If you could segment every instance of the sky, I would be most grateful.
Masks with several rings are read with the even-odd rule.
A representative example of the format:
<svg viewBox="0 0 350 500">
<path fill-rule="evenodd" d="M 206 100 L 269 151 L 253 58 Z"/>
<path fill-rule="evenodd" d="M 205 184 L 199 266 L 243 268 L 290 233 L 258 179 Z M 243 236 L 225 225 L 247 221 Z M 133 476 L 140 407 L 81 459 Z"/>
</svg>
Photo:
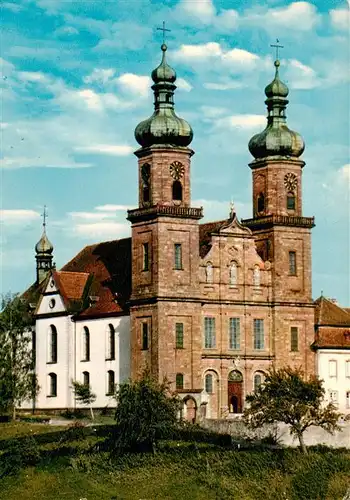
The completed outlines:
<svg viewBox="0 0 350 500">
<path fill-rule="evenodd" d="M 350 253 L 349 214 L 350 205 L 349 122 L 349 3 L 342 0 L 327 0 L 290 2 L 279 0 L 249 0 L 238 2 L 227 0 L 6 0 L 1 3 L 1 114 L 0 293 L 24 291 L 35 279 L 35 245 L 41 235 L 43 206 L 48 206 L 47 233 L 54 246 L 54 259 L 59 269 L 86 245 L 130 235 L 130 225 L 126 219 L 126 210 L 137 206 L 137 160 L 133 153 L 138 147 L 133 135 L 136 125 L 153 113 L 153 102 L 150 75 L 161 59 L 162 32 L 157 29 L 165 19 L 167 28 L 168 61 L 177 71 L 176 113 L 189 121 L 194 131 L 192 167 L 192 206 L 204 206 L 205 222 L 228 217 L 230 200 L 234 200 L 238 218 L 252 217 L 250 154 L 247 147 L 250 138 L 266 126 L 266 114 L 264 88 L 273 78 L 275 52 L 270 46 L 278 38 L 282 44 L 280 76 L 290 89 L 287 117 L 289 127 L 303 135 L 306 145 L 302 159 L 306 162 L 303 172 L 303 215 L 316 217 L 316 226 L 312 232 L 313 295 L 336 298 L 342 306 L 350 305 L 349 257 Z"/>
</svg>

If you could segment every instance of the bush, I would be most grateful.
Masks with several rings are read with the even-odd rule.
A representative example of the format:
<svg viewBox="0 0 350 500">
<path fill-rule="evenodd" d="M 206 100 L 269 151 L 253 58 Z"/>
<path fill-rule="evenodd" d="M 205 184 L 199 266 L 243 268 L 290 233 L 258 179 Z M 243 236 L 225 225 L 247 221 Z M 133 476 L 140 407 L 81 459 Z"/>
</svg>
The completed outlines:
<svg viewBox="0 0 350 500">
<path fill-rule="evenodd" d="M 11 440 L 7 447 L 7 451 L 1 456 L 0 467 L 0 476 L 11 475 L 18 473 L 21 468 L 28 466 L 34 466 L 39 462 L 41 457 L 39 448 L 35 439 L 31 436 L 28 436 L 22 439 Z"/>
</svg>

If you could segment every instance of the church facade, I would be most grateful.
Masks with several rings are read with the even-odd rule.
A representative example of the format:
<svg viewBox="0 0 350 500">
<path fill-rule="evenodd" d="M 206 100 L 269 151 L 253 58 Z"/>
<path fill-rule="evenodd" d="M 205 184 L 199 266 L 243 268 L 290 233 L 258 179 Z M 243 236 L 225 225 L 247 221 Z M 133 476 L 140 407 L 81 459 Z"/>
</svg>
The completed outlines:
<svg viewBox="0 0 350 500">
<path fill-rule="evenodd" d="M 174 97 L 176 74 L 166 61 L 167 46 L 162 44 L 162 62 L 152 73 L 155 108 L 153 115 L 136 126 L 135 137 L 141 147 L 135 153 L 138 160 L 138 207 L 128 211 L 127 217 L 131 224 L 132 237 L 86 247 L 58 272 L 52 266 L 52 247 L 45 233 L 37 246 L 37 283 L 25 293 L 35 308 L 36 328 L 36 361 L 41 391 L 35 404 L 37 408 L 59 409 L 76 406 L 70 386 L 73 378 L 90 384 L 97 396 L 95 407 L 113 406 L 112 394 L 114 385 L 139 375 L 146 366 L 161 381 L 165 375 L 184 402 L 184 416 L 191 421 L 199 417 L 222 418 L 242 412 L 246 395 L 263 382 L 268 367 L 299 366 L 307 374 L 316 374 L 315 335 L 315 308 L 311 292 L 311 231 L 315 219 L 303 215 L 302 180 L 304 143 L 300 135 L 288 128 L 285 115 L 289 90 L 279 77 L 279 61 L 275 60 L 275 78 L 266 88 L 267 127 L 249 141 L 249 149 L 254 158 L 249 166 L 252 172 L 252 218 L 239 221 L 232 205 L 228 219 L 202 224 L 203 208 L 191 206 L 191 158 L 195 152 L 190 148 L 193 135 L 190 125 L 175 114 Z"/>
</svg>

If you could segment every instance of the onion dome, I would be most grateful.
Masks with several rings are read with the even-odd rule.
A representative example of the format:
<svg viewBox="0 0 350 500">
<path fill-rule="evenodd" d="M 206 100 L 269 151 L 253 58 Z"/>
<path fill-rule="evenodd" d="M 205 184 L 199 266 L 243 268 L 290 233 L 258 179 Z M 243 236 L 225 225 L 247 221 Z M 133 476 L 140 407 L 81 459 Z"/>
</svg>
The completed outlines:
<svg viewBox="0 0 350 500">
<path fill-rule="evenodd" d="M 256 160 L 268 157 L 278 156 L 299 157 L 303 152 L 305 147 L 304 142 L 300 134 L 289 129 L 286 122 L 285 110 L 289 101 L 287 99 L 289 91 L 288 87 L 279 79 L 279 72 L 280 60 L 274 61 L 275 69 L 275 79 L 265 88 L 265 93 L 267 98 L 265 102 L 268 110 L 267 125 L 264 131 L 252 137 L 249 143 L 249 150 Z"/>
<path fill-rule="evenodd" d="M 166 44 L 162 44 L 161 49 L 163 53 L 160 65 L 151 74 L 153 82 L 152 88 L 155 98 L 155 110 L 152 116 L 138 124 L 135 130 L 135 137 L 138 143 L 143 147 L 148 147 L 157 144 L 165 144 L 175 146 L 185 147 L 189 145 L 193 138 L 193 132 L 191 127 L 186 121 L 175 114 L 173 97 L 176 87 L 174 83 L 176 79 L 176 72 L 167 64 L 165 53 L 167 49 Z"/>
<path fill-rule="evenodd" d="M 41 255 L 51 255 L 54 249 L 52 244 L 47 237 L 45 227 L 42 235 L 35 247 L 36 254 Z"/>
</svg>

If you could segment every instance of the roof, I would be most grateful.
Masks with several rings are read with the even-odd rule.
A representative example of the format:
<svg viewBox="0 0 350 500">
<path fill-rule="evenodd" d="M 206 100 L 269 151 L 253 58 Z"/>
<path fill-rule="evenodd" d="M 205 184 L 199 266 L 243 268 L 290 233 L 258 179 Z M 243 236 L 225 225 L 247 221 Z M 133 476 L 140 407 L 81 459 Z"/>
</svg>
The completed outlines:
<svg viewBox="0 0 350 500">
<path fill-rule="evenodd" d="M 225 220 L 210 222 L 199 225 L 199 248 L 200 258 L 204 258 L 206 254 L 210 251 L 211 247 L 211 234 L 218 232 L 221 228 L 229 223 L 229 219 L 225 219 Z"/>
<path fill-rule="evenodd" d="M 343 348 L 350 349 L 350 328 L 338 327 L 331 327 L 321 326 L 316 333 L 316 339 L 314 345 L 317 348 L 328 348 L 341 349 Z"/>
<path fill-rule="evenodd" d="M 86 283 L 89 277 L 89 273 L 75 272 L 58 271 L 54 271 L 53 276 L 56 281 L 60 291 L 69 300 L 77 300 L 82 298 Z"/>
<path fill-rule="evenodd" d="M 329 326 L 346 326 L 350 327 L 350 312 L 346 309 L 339 306 L 338 305 L 322 296 L 315 301 L 315 324 L 318 326 L 326 325 Z"/>
<path fill-rule="evenodd" d="M 130 297 L 131 289 L 131 237 L 119 240 L 115 240 L 92 245 L 86 247 L 79 252 L 75 257 L 64 266 L 58 274 L 63 278 L 72 291 L 76 288 L 77 294 L 80 286 L 80 292 L 85 278 L 80 276 L 75 286 L 73 277 L 78 275 L 91 276 L 91 282 L 88 293 L 90 297 L 95 297 L 91 306 L 86 308 L 81 312 L 77 314 L 76 319 L 91 317 L 121 314 L 128 314 L 126 303 Z"/>
</svg>

